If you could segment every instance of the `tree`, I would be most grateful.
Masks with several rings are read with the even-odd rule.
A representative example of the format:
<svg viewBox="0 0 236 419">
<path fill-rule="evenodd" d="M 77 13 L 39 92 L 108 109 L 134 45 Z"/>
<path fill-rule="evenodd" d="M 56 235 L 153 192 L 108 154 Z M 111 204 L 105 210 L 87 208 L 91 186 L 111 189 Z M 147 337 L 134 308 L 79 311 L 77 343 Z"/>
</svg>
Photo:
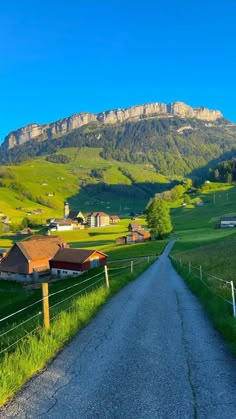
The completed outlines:
<svg viewBox="0 0 236 419">
<path fill-rule="evenodd" d="M 28 228 L 30 223 L 29 219 L 26 217 L 24 218 L 23 218 L 21 223 L 20 225 L 20 229 Z"/>
<path fill-rule="evenodd" d="M 226 178 L 226 182 L 228 183 L 232 183 L 233 179 L 232 173 L 227 173 Z"/>
<path fill-rule="evenodd" d="M 191 202 L 191 197 L 189 195 L 185 194 L 184 197 L 184 203 L 186 204 L 190 204 Z"/>
<path fill-rule="evenodd" d="M 146 216 L 148 226 L 151 231 L 152 234 L 158 239 L 162 239 L 168 235 L 172 230 L 173 229 L 171 221 L 170 212 L 170 211 L 166 203 L 163 199 L 154 199 L 150 205 L 147 210 L 147 218 Z"/>
</svg>

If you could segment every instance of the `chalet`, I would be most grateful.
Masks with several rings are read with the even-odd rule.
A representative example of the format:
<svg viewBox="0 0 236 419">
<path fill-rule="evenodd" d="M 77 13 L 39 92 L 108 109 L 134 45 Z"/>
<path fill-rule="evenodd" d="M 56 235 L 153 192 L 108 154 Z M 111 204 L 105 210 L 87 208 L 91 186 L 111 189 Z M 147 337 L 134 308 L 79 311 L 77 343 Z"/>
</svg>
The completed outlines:
<svg viewBox="0 0 236 419">
<path fill-rule="evenodd" d="M 79 223 L 77 219 L 71 220 L 73 219 L 61 219 L 53 218 L 55 219 L 51 219 L 47 220 L 47 225 L 48 225 L 50 230 L 53 231 L 68 231 L 84 229 L 84 225 Z"/>
<path fill-rule="evenodd" d="M 97 227 L 108 226 L 110 223 L 110 219 L 109 215 L 103 212 L 94 212 L 88 215 L 88 225 L 91 227 Z"/>
<path fill-rule="evenodd" d="M 236 216 L 225 216 L 220 219 L 220 228 L 231 228 L 236 227 Z"/>
<path fill-rule="evenodd" d="M 5 257 L 3 257 L 0 263 L 0 279 L 16 280 L 25 282 L 34 280 L 35 281 L 41 277 L 50 274 L 50 269 L 49 260 L 53 258 L 59 249 L 68 246 L 58 237 L 51 237 L 43 236 L 43 238 L 38 238 L 36 235 L 36 238 L 32 237 L 29 241 L 16 242 L 8 252 Z"/>
<path fill-rule="evenodd" d="M 116 239 L 116 243 L 119 244 L 126 244 L 126 237 L 128 236 L 122 236 L 117 238 Z"/>
<path fill-rule="evenodd" d="M 79 249 L 61 248 L 56 254 L 50 261 L 51 275 L 61 277 L 66 277 L 70 276 L 79 275 L 88 270 L 96 267 L 103 266 L 107 264 L 107 255 L 101 252 L 94 250 Z"/>
<path fill-rule="evenodd" d="M 120 218 L 116 215 L 112 215 L 114 216 L 110 216 L 110 224 L 115 224 L 119 222 L 120 220 Z"/>
<path fill-rule="evenodd" d="M 119 244 L 129 244 L 143 242 L 151 240 L 151 236 L 149 232 L 145 230 L 142 230 L 138 231 L 133 231 L 127 235 L 125 236 L 119 237 L 116 239 L 116 243 Z"/>
<path fill-rule="evenodd" d="M 132 232 L 133 231 L 137 231 L 142 230 L 142 226 L 140 224 L 136 223 L 130 223 L 128 226 L 128 230 Z"/>
<path fill-rule="evenodd" d="M 66 219 L 54 219 L 50 221 L 49 228 L 52 231 L 72 231 L 73 229 L 73 225 L 72 220 Z"/>
</svg>

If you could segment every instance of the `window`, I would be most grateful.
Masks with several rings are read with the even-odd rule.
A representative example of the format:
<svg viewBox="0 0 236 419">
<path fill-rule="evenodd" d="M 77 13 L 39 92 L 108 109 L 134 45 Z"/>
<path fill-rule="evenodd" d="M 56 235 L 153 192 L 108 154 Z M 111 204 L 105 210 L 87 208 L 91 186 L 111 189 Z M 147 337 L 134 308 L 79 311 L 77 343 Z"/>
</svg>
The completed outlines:
<svg viewBox="0 0 236 419">
<path fill-rule="evenodd" d="M 63 270 L 62 272 L 63 274 L 67 274 L 68 272 L 69 271 L 65 271 Z"/>
<path fill-rule="evenodd" d="M 101 266 L 100 265 L 99 261 L 99 257 L 97 257 L 93 259 L 90 261 L 90 268 L 93 268 Z"/>
</svg>

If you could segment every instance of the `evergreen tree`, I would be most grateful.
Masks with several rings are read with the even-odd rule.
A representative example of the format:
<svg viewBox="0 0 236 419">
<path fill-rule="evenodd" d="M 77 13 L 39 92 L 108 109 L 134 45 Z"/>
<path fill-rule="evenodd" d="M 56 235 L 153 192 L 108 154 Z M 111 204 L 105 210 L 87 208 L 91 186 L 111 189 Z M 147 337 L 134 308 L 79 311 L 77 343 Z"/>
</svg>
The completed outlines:
<svg viewBox="0 0 236 419">
<path fill-rule="evenodd" d="M 151 231 L 152 234 L 158 239 L 162 239 L 166 236 L 172 231 L 173 227 L 171 222 L 170 211 L 166 203 L 163 199 L 154 199 L 150 205 L 147 210 L 147 222 L 148 226 Z"/>
</svg>

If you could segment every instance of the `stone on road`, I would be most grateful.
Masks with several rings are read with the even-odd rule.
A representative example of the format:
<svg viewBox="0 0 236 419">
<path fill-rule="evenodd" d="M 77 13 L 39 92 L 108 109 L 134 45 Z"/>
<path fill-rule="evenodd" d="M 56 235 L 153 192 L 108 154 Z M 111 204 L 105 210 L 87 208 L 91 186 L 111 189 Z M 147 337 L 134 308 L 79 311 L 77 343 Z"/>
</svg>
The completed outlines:
<svg viewBox="0 0 236 419">
<path fill-rule="evenodd" d="M 169 244 L 160 259 L 135 281 L 131 283 L 107 303 L 92 322 L 75 337 L 71 342 L 43 372 L 28 382 L 24 388 L 0 414 L 0 418 L 27 418 L 130 419 L 176 419 L 236 419 L 236 364 L 222 339 L 207 318 L 200 304 L 173 268 L 167 256 L 172 244 Z"/>
</svg>

